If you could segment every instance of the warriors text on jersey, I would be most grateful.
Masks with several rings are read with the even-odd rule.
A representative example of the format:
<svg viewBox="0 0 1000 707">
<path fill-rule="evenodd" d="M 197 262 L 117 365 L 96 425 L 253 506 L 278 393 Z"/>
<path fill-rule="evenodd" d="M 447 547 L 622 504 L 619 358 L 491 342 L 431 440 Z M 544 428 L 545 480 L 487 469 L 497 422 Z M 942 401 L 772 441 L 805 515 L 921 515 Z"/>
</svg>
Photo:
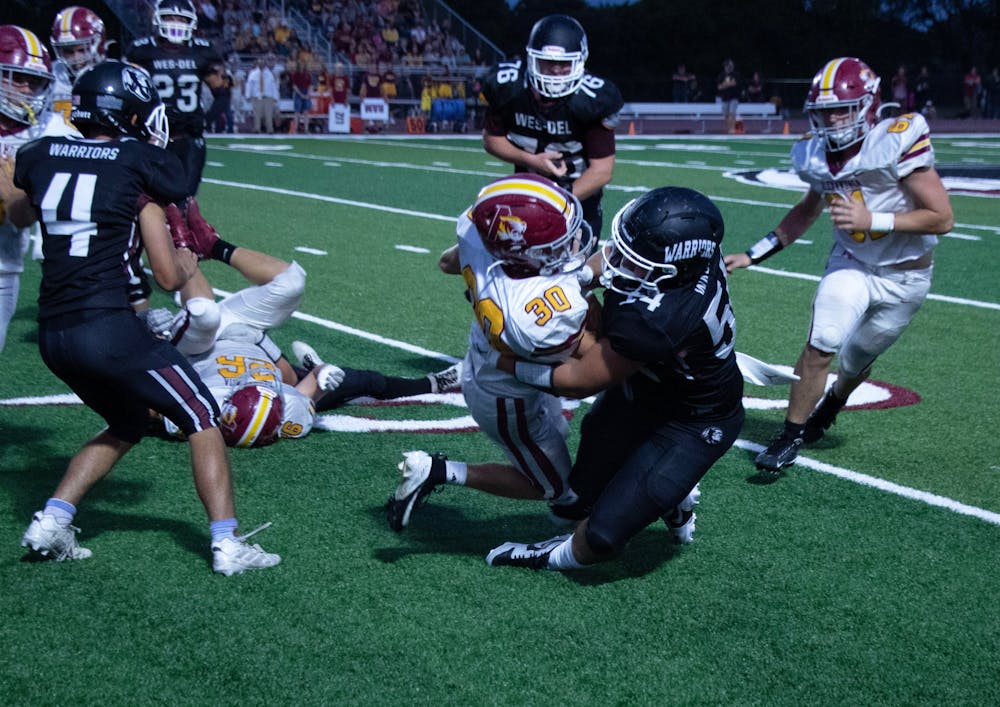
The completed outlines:
<svg viewBox="0 0 1000 707">
<path fill-rule="evenodd" d="M 204 128 L 204 115 L 201 100 L 202 83 L 205 77 L 213 72 L 217 66 L 223 63 L 222 57 L 207 40 L 196 38 L 187 43 L 179 45 L 164 41 L 160 43 L 153 35 L 134 41 L 125 51 L 126 60 L 145 68 L 149 73 L 165 106 L 172 136 L 201 136 Z"/>
<path fill-rule="evenodd" d="M 648 364 L 628 382 L 633 385 L 647 385 L 653 380 L 662 391 L 662 406 L 674 409 L 677 417 L 684 419 L 709 419 L 727 416 L 742 404 L 743 383 L 734 352 L 735 318 L 730 304 L 724 267 L 721 258 L 695 285 L 667 292 L 651 299 L 627 296 L 609 289 L 605 293 L 602 315 L 602 337 L 607 337 L 615 351 L 623 357 Z"/>
<path fill-rule="evenodd" d="M 45 112 L 39 118 L 38 124 L 8 135 L 0 136 L 0 157 L 13 156 L 21 145 L 43 136 L 78 135 L 74 128 L 66 122 L 60 114 Z M 0 273 L 21 273 L 24 267 L 24 257 L 29 241 L 29 229 L 17 229 L 8 219 L 5 210 L 0 201 Z"/>
<path fill-rule="evenodd" d="M 475 227 L 467 218 L 461 217 L 458 230 L 459 256 L 463 275 L 476 317 L 470 333 L 469 356 L 480 382 L 507 385 L 513 390 L 523 390 L 528 387 L 489 364 L 491 349 L 539 362 L 556 363 L 564 360 L 575 351 L 581 337 L 588 310 L 588 304 L 582 293 L 575 273 L 517 279 L 507 276 L 485 248 Z"/>
<path fill-rule="evenodd" d="M 44 255 L 38 317 L 42 319 L 82 309 L 123 309 L 129 307 L 128 290 L 131 269 L 138 266 L 135 255 L 141 244 L 136 222 L 138 201 L 142 193 L 164 203 L 181 199 L 186 190 L 178 159 L 161 148 L 130 138 L 104 140 L 68 137 L 43 137 L 18 151 L 14 180 L 15 185 L 25 190 L 41 217 Z"/>
<path fill-rule="evenodd" d="M 823 139 L 815 136 L 796 143 L 792 151 L 793 166 L 798 175 L 814 191 L 823 195 L 828 204 L 839 198 L 860 200 L 871 212 L 903 212 L 912 210 L 915 206 L 911 197 L 899 184 L 916 169 L 934 166 L 934 155 L 925 118 L 917 112 L 882 121 L 873 127 L 861 145 L 860 151 L 834 175 L 829 166 Z M 934 250 L 938 240 L 933 234 L 850 232 L 834 227 L 834 239 L 859 261 L 871 266 L 885 266 L 916 259 Z"/>
<path fill-rule="evenodd" d="M 613 155 L 613 140 L 609 154 L 588 154 L 584 142 L 587 131 L 602 124 L 609 131 L 614 129 L 624 100 L 614 83 L 589 74 L 585 75 L 581 86 L 572 94 L 564 98 L 549 100 L 533 95 L 522 61 L 511 63 L 503 63 L 490 72 L 484 81 L 482 90 L 489 106 L 488 113 L 499 118 L 508 139 L 519 148 L 533 154 L 551 151 L 562 152 L 567 169 L 565 177 L 557 181 L 563 186 L 570 184 L 587 168 L 590 159 Z"/>
</svg>

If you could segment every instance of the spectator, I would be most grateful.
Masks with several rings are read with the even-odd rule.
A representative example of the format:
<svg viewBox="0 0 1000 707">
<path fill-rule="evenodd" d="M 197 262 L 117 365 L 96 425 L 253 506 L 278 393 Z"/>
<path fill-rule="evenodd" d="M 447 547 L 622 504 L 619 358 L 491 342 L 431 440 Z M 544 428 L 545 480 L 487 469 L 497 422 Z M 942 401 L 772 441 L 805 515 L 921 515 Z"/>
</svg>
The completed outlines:
<svg viewBox="0 0 1000 707">
<path fill-rule="evenodd" d="M 231 134 L 235 132 L 234 125 L 234 118 L 232 104 L 234 81 L 233 77 L 228 70 L 223 70 L 221 77 L 221 83 L 217 86 L 212 88 L 213 101 L 205 116 L 206 127 L 210 132 L 217 133 L 227 132 Z"/>
<path fill-rule="evenodd" d="M 726 132 L 733 135 L 736 131 L 735 126 L 739 100 L 742 88 L 740 78 L 736 71 L 733 60 L 727 58 L 723 63 L 723 70 L 717 78 L 717 97 L 721 101 Z"/>
<path fill-rule="evenodd" d="M 1000 118 L 1000 67 L 994 66 L 993 70 L 986 78 L 984 82 L 985 100 L 984 113 L 984 117 L 992 119 L 996 119 Z"/>
<path fill-rule="evenodd" d="M 976 118 L 980 117 L 980 108 L 979 104 L 982 87 L 981 77 L 978 73 L 976 66 L 972 66 L 963 79 L 963 100 L 965 111 L 964 117 Z"/>
<path fill-rule="evenodd" d="M 747 102 L 756 103 L 761 103 L 766 101 L 764 82 L 759 71 L 754 71 L 752 77 L 746 87 L 746 98 Z"/>
<path fill-rule="evenodd" d="M 397 77 L 394 71 L 391 63 L 384 62 L 379 65 L 381 84 L 381 93 L 382 97 L 389 101 L 396 99 L 398 94 L 397 83 Z"/>
<path fill-rule="evenodd" d="M 350 79 L 345 73 L 345 67 L 343 63 L 337 62 L 334 67 L 333 74 L 329 77 L 328 81 L 331 93 L 331 100 L 333 104 L 347 105 L 349 102 L 350 90 Z"/>
<path fill-rule="evenodd" d="M 905 66 L 900 65 L 891 80 L 891 90 L 892 100 L 899 104 L 901 112 L 906 112 L 910 110 L 912 106 L 910 105 L 908 85 L 906 75 Z"/>
<path fill-rule="evenodd" d="M 306 115 L 311 109 L 310 91 L 312 87 L 312 74 L 307 70 L 305 62 L 300 59 L 296 64 L 295 70 L 291 74 L 290 80 L 293 93 L 293 113 L 292 132 L 297 132 L 301 126 L 302 132 L 308 132 L 308 119 Z"/>
<path fill-rule="evenodd" d="M 690 85 L 693 78 L 693 74 L 689 73 L 684 63 L 680 63 L 673 74 L 672 79 L 672 101 L 678 103 L 684 103 L 689 101 L 690 91 Z"/>
<path fill-rule="evenodd" d="M 371 70 L 366 72 L 363 76 L 359 95 L 362 99 L 367 98 L 378 98 L 382 97 L 382 81 L 381 76 L 377 70 Z"/>
<path fill-rule="evenodd" d="M 254 119 L 254 132 L 259 134 L 263 132 L 273 135 L 275 114 L 279 98 L 279 91 L 278 82 L 271 67 L 274 62 L 273 57 L 259 57 L 256 66 L 248 74 L 245 86 L 245 94 L 251 105 Z"/>
<path fill-rule="evenodd" d="M 922 66 L 914 83 L 914 109 L 918 111 L 922 112 L 926 115 L 928 104 L 932 105 L 931 86 L 929 72 L 927 66 Z"/>
</svg>

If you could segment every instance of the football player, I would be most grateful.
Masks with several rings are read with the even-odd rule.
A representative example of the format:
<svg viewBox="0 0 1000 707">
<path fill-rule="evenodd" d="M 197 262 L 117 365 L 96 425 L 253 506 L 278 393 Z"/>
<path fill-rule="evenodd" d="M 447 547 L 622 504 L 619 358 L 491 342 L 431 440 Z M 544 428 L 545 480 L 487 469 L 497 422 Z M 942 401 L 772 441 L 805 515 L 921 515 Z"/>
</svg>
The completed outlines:
<svg viewBox="0 0 1000 707">
<path fill-rule="evenodd" d="M 162 149 L 169 135 L 163 106 L 147 73 L 130 65 L 110 60 L 84 73 L 74 85 L 72 120 L 85 137 L 43 137 L 19 149 L 13 183 L 25 193 L 20 199 L 41 214 L 44 258 L 38 308 L 39 346 L 44 363 L 108 424 L 73 457 L 58 487 L 41 512 L 36 512 L 21 542 L 35 553 L 54 560 L 79 560 L 91 557 L 91 550 L 79 546 L 72 521 L 82 497 L 144 436 L 146 409 L 153 409 L 174 421 L 188 437 L 196 489 L 209 517 L 214 570 L 226 575 L 276 565 L 281 559 L 236 534 L 237 524 L 229 463 L 223 438 L 217 426 L 219 408 L 193 368 L 173 346 L 152 336 L 130 307 L 127 291 L 129 255 L 142 240 L 156 281 L 166 290 L 179 290 L 197 270 L 196 256 L 188 249 L 174 249 L 159 202 L 168 203 L 183 197 L 185 185 L 177 158 Z"/>
<path fill-rule="evenodd" d="M 1 25 L 0 30 L 0 166 L 0 293 L 0 352 L 4 348 L 7 329 L 16 308 L 21 274 L 24 268 L 24 258 L 30 243 L 29 228 L 38 218 L 33 209 L 18 213 L 12 207 L 17 202 L 24 203 L 21 192 L 14 187 L 11 180 L 14 167 L 14 156 L 19 146 L 45 135 L 78 134 L 60 115 L 50 112 L 50 102 L 53 79 L 52 65 L 48 51 L 34 33 L 14 25 Z"/>
<path fill-rule="evenodd" d="M 743 382 L 734 351 L 735 319 L 730 303 L 720 245 L 725 230 L 721 214 L 711 200 L 694 190 L 662 186 L 630 202 L 613 217 L 610 242 L 603 248 L 601 282 L 605 287 L 599 340 L 579 358 L 571 358 L 557 366 L 503 356 L 499 367 L 541 390 L 579 398 L 602 392 L 582 423 L 580 447 L 569 481 L 584 519 L 571 534 L 532 544 L 504 543 L 486 555 L 489 565 L 511 565 L 536 569 L 569 570 L 613 558 L 635 534 L 658 519 L 681 522 L 697 501 L 697 483 L 735 441 L 743 423 Z"/>
<path fill-rule="evenodd" d="M 407 526 L 414 507 L 436 486 L 447 483 L 468 486 L 497 495 L 514 498 L 569 502 L 567 480 L 572 461 L 565 441 L 568 429 L 559 400 L 495 368 L 499 352 L 508 352 L 534 361 L 559 362 L 573 354 L 582 343 L 590 304 L 580 285 L 593 276 L 585 264 L 593 236 L 578 199 L 546 178 L 528 174 L 517 174 L 487 184 L 457 226 L 458 243 L 441 254 L 440 266 L 444 272 L 463 276 L 474 315 L 462 371 L 462 391 L 471 414 L 483 431 L 502 449 L 510 464 L 466 464 L 416 450 L 405 454 L 399 467 L 404 478 L 386 505 L 389 526 L 398 531 Z"/>
<path fill-rule="evenodd" d="M 801 379 L 792 385 L 785 424 L 767 448 L 756 457 L 756 467 L 771 473 L 793 464 L 801 445 L 821 439 L 854 389 L 870 375 L 873 362 L 899 338 L 917 312 L 929 291 L 937 236 L 952 229 L 953 217 L 948 195 L 934 166 L 934 154 L 926 121 L 918 112 L 879 121 L 880 79 L 864 62 L 848 56 L 830 60 L 814 77 L 805 106 L 812 132 L 792 147 L 793 169 L 810 188 L 773 230 L 744 253 L 728 255 L 725 260 L 729 271 L 760 263 L 800 237 L 828 207 L 833 228 L 833 248 L 813 302 L 809 337 L 794 369 Z M 837 379 L 824 395 L 829 370 L 835 354 L 838 358 Z"/>
<path fill-rule="evenodd" d="M 74 5 L 66 7 L 57 14 L 53 22 L 50 33 L 50 44 L 56 57 L 53 67 L 54 78 L 53 101 L 54 108 L 68 120 L 71 108 L 72 83 L 85 70 L 107 59 L 106 34 L 104 22 L 90 9 Z"/>
<path fill-rule="evenodd" d="M 189 359 L 222 410 L 220 425 L 227 445 L 246 448 L 269 445 L 281 438 L 302 438 L 312 429 L 315 415 L 314 399 L 337 387 L 344 378 L 343 370 L 330 364 L 317 365 L 301 379 L 266 332 L 286 321 L 297 308 L 304 292 L 306 273 L 295 261 L 290 263 L 258 251 L 234 245 L 220 238 L 216 230 L 202 216 L 195 199 L 189 198 L 184 213 L 173 203 L 165 211 L 174 246 L 190 249 L 201 257 L 223 261 L 239 272 L 252 284 L 216 303 L 211 284 L 199 269 L 180 291 L 184 309 L 175 316 L 156 309 L 146 319 L 151 332 L 169 339 Z M 168 418 L 163 421 L 169 435 L 179 431 Z"/>
<path fill-rule="evenodd" d="M 193 37 L 197 24 L 197 14 L 191 0 L 157 0 L 152 20 L 154 34 L 131 42 L 124 52 L 124 59 L 147 69 L 166 107 L 171 134 L 171 142 L 167 149 L 179 157 L 184 168 L 187 182 L 186 195 L 191 197 L 197 193 L 206 159 L 206 147 L 204 137 L 204 114 L 201 100 L 202 82 L 213 90 L 222 87 L 224 72 L 224 61 L 208 40 Z"/>
<path fill-rule="evenodd" d="M 612 179 L 615 156 L 615 130 L 623 100 L 614 83 L 585 72 L 588 49 L 586 34 L 578 21 L 566 15 L 549 15 L 534 24 L 526 49 L 527 60 L 502 63 L 492 69 L 483 82 L 482 92 L 487 102 L 483 139 L 485 151 L 500 159 L 514 164 L 517 172 L 531 172 L 547 177 L 571 192 L 582 204 L 585 218 L 595 236 L 595 247 L 603 225 L 601 202 L 603 189 Z"/>
</svg>

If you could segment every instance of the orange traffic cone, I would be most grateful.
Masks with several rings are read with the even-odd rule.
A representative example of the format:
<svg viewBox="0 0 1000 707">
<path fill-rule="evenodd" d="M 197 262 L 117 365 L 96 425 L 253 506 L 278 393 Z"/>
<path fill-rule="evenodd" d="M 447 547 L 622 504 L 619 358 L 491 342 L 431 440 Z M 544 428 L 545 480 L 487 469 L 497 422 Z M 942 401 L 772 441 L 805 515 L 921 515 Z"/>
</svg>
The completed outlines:
<svg viewBox="0 0 1000 707">
<path fill-rule="evenodd" d="M 784 121 L 783 134 L 785 135 L 789 135 L 790 133 L 790 126 L 788 121 Z"/>
<path fill-rule="evenodd" d="M 634 121 L 630 121 L 629 126 L 628 133 L 630 136 L 634 136 L 636 134 L 635 129 Z"/>
</svg>

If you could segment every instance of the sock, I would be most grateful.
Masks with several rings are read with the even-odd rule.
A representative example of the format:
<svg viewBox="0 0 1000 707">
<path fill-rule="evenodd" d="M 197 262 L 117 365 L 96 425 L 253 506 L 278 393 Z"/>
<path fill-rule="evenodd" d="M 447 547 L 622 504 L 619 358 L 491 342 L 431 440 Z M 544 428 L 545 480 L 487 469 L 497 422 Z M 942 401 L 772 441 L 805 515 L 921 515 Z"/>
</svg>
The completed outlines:
<svg viewBox="0 0 1000 707">
<path fill-rule="evenodd" d="M 449 484 L 464 486 L 467 480 L 467 464 L 463 462 L 447 461 L 445 469 L 446 481 Z"/>
<path fill-rule="evenodd" d="M 431 455 L 432 463 L 429 478 L 434 485 L 441 485 L 447 483 L 446 465 L 447 467 L 447 457 L 440 453 Z"/>
<path fill-rule="evenodd" d="M 238 525 L 236 518 L 229 518 L 210 522 L 210 529 L 212 542 L 215 543 L 227 538 L 235 539 L 235 531 Z"/>
<path fill-rule="evenodd" d="M 233 253 L 237 247 L 236 246 L 220 238 L 213 244 L 211 255 L 212 258 L 229 264 Z"/>
<path fill-rule="evenodd" d="M 804 424 L 793 423 L 786 419 L 784 423 L 784 428 L 787 435 L 794 439 L 797 438 L 801 438 L 803 434 L 805 426 Z"/>
<path fill-rule="evenodd" d="M 586 566 L 578 561 L 573 553 L 572 549 L 573 535 L 570 535 L 567 539 L 550 553 L 548 560 L 548 569 L 553 570 L 579 569 Z"/>
<path fill-rule="evenodd" d="M 77 511 L 76 507 L 72 504 L 66 501 L 54 497 L 47 500 L 43 513 L 54 517 L 60 525 L 69 525 L 72 521 Z"/>
</svg>

